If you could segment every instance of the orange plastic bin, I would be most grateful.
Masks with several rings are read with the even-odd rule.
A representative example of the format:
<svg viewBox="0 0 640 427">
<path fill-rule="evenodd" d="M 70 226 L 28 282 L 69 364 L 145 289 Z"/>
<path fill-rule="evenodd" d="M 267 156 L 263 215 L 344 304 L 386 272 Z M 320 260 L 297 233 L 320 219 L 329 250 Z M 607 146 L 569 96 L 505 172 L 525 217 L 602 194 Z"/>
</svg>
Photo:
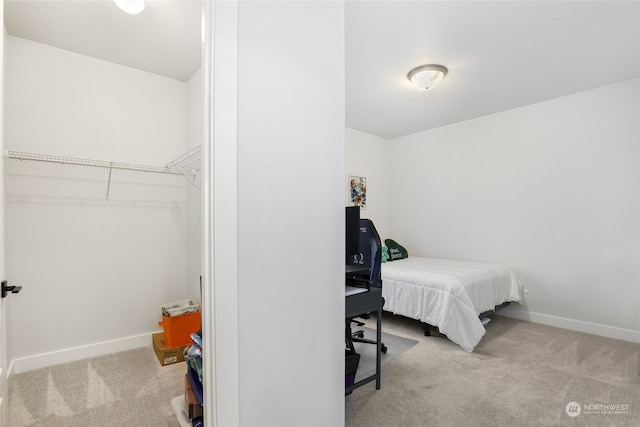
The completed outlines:
<svg viewBox="0 0 640 427">
<path fill-rule="evenodd" d="M 169 317 L 162 315 L 163 320 L 157 324 L 163 327 L 164 331 L 164 338 L 167 345 L 172 348 L 187 345 L 193 343 L 189 335 L 201 329 L 201 316 L 200 311 L 192 313 Z"/>
</svg>

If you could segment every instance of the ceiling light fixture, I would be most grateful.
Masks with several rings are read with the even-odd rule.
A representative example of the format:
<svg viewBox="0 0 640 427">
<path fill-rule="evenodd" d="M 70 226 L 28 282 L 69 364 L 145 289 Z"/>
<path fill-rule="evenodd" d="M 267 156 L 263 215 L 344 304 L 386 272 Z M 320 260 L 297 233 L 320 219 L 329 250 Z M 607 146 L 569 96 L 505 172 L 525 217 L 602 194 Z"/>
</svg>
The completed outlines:
<svg viewBox="0 0 640 427">
<path fill-rule="evenodd" d="M 418 90 L 427 90 L 432 89 L 435 87 L 441 82 L 448 72 L 447 68 L 441 65 L 433 64 L 419 66 L 413 69 L 409 72 L 407 77 Z"/>
<path fill-rule="evenodd" d="M 117 6 L 123 11 L 129 14 L 138 14 L 144 10 L 145 4 L 144 0 L 114 0 Z"/>
</svg>

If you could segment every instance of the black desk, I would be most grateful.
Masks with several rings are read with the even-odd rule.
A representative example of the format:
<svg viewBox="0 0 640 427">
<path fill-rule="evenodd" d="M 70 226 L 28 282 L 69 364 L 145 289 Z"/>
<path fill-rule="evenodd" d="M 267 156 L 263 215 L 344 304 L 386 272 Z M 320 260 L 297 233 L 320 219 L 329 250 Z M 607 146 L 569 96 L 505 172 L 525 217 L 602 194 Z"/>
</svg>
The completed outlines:
<svg viewBox="0 0 640 427">
<path fill-rule="evenodd" d="M 370 284 L 369 276 L 370 272 L 370 268 L 365 266 L 356 264 L 354 265 L 347 264 L 345 267 L 345 281 L 346 285 L 352 285 L 356 287 L 363 287 L 368 288 Z"/>
<path fill-rule="evenodd" d="M 377 334 L 376 339 L 377 346 L 376 355 L 376 369 L 375 374 L 361 380 L 346 388 L 345 391 L 349 392 L 357 388 L 374 380 L 376 381 L 376 389 L 380 389 L 381 375 L 381 329 L 382 309 L 385 301 L 382 297 L 381 288 L 374 287 L 370 287 L 368 291 L 345 297 L 346 301 L 346 313 L 345 318 L 350 319 L 366 313 L 376 312 L 377 324 L 376 330 Z M 345 330 L 350 331 L 348 324 Z"/>
<path fill-rule="evenodd" d="M 347 275 L 355 273 L 360 273 L 369 271 L 369 268 L 362 265 L 354 265 L 349 264 L 345 265 L 345 272 Z"/>
</svg>

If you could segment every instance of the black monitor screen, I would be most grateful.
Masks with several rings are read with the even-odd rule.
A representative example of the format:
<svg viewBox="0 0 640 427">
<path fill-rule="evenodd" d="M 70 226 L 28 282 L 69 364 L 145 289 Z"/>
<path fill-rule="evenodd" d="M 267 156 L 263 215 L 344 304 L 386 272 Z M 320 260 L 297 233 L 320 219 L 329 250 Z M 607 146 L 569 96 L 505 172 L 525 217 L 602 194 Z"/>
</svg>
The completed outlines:
<svg viewBox="0 0 640 427">
<path fill-rule="evenodd" d="M 351 260 L 353 255 L 358 253 L 360 229 L 360 206 L 353 206 L 351 207 L 346 207 L 346 219 L 345 223 L 346 235 L 346 263 L 349 264 L 349 260 Z"/>
</svg>

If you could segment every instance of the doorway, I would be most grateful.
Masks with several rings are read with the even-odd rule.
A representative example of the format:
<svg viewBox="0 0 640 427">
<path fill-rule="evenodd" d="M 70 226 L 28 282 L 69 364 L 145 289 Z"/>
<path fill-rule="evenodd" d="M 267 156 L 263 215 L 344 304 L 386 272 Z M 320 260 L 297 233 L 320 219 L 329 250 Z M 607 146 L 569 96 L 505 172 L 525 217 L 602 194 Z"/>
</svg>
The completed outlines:
<svg viewBox="0 0 640 427">
<path fill-rule="evenodd" d="M 199 191 L 179 175 L 157 175 L 148 171 L 75 164 L 68 159 L 161 167 L 199 142 L 200 44 L 201 6 L 200 2 L 155 2 L 147 6 L 148 17 L 163 21 L 163 33 L 180 32 L 180 41 L 196 44 L 188 49 L 173 41 L 160 41 L 178 52 L 194 51 L 198 62 L 192 74 L 180 76 L 176 65 L 188 62 L 163 52 L 151 52 L 165 59 L 166 76 L 149 68 L 160 60 L 135 50 L 152 42 L 155 33 L 145 16 L 124 16 L 111 1 L 5 2 L 6 49 L 5 54 L 5 150 L 49 156 L 47 160 L 63 158 L 62 163 L 15 158 L 6 160 L 7 224 L 7 274 L 25 290 L 6 306 L 9 360 L 15 373 L 150 344 L 149 333 L 158 329 L 159 305 L 186 297 L 199 299 Z M 166 25 L 168 19 L 190 20 L 187 31 Z M 91 45 L 106 47 L 108 40 L 118 49 L 106 49 L 103 57 L 91 52 Z M 120 30 L 108 37 L 98 33 L 106 27 Z M 126 19 L 126 24 L 106 24 L 110 19 Z M 128 55 L 114 57 L 114 50 Z"/>
</svg>

